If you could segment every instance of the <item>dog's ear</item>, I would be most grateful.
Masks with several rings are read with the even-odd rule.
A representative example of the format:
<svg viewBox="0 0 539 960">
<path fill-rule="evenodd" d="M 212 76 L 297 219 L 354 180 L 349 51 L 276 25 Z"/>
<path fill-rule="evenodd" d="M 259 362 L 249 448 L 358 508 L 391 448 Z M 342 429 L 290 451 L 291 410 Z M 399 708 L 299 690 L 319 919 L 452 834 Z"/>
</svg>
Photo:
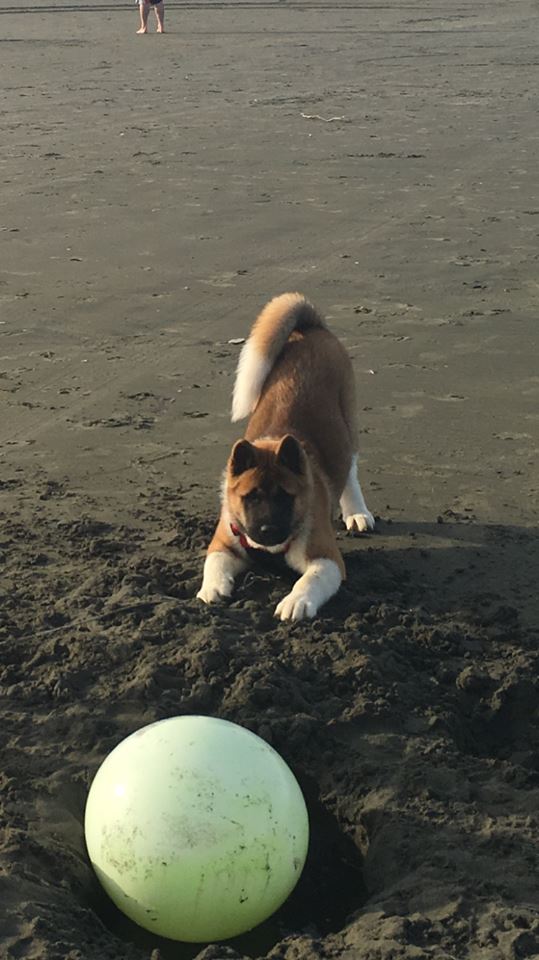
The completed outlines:
<svg viewBox="0 0 539 960">
<path fill-rule="evenodd" d="M 303 475 L 305 471 L 305 455 L 302 446 L 294 436 L 287 434 L 281 441 L 276 452 L 277 462 L 292 472 L 298 475 Z"/>
<path fill-rule="evenodd" d="M 229 462 L 230 473 L 234 476 L 239 476 L 247 470 L 254 468 L 257 464 L 256 452 L 254 446 L 244 439 L 241 439 L 236 442 L 232 450 Z"/>
</svg>

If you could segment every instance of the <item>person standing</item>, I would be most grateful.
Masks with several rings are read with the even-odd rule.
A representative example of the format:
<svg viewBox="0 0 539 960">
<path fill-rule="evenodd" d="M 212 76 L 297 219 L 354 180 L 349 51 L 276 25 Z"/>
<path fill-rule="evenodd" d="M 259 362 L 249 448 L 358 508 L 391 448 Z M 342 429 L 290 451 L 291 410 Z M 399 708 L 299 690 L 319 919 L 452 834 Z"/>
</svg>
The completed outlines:
<svg viewBox="0 0 539 960">
<path fill-rule="evenodd" d="M 164 0 L 139 0 L 140 26 L 136 34 L 147 34 L 147 25 L 150 8 L 154 10 L 157 24 L 156 28 L 156 32 L 160 33 L 164 33 Z"/>
</svg>

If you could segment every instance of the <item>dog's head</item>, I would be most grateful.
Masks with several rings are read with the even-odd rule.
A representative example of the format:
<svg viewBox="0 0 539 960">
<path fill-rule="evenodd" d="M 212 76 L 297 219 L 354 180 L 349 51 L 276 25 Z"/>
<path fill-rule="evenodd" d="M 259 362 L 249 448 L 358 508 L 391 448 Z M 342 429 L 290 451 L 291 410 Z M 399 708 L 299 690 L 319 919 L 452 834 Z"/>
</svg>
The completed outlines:
<svg viewBox="0 0 539 960">
<path fill-rule="evenodd" d="M 227 465 L 226 486 L 227 505 L 234 523 L 252 542 L 268 549 L 285 544 L 296 534 L 305 521 L 310 477 L 309 465 L 304 449 L 296 438 L 290 434 L 279 440 L 264 440 L 253 444 L 244 439 L 237 441 L 233 448 Z"/>
</svg>

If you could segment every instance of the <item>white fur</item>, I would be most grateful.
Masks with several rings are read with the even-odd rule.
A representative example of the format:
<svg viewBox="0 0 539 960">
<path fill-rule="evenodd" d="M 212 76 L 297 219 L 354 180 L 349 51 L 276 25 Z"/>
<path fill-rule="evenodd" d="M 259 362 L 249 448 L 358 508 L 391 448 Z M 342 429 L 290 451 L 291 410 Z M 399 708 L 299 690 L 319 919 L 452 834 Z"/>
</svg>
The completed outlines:
<svg viewBox="0 0 539 960">
<path fill-rule="evenodd" d="M 282 543 L 274 545 L 262 545 L 253 540 L 246 534 L 244 535 L 249 547 L 272 554 L 277 554 L 284 553 L 288 545 L 288 541 L 283 541 Z"/>
<path fill-rule="evenodd" d="M 306 555 L 306 548 L 310 526 L 306 523 L 298 535 L 291 542 L 290 547 L 285 556 L 286 564 L 303 575 L 306 571 L 309 564 Z"/>
<path fill-rule="evenodd" d="M 227 492 L 227 469 L 225 468 L 222 473 L 221 477 L 220 486 L 220 500 L 222 505 L 226 508 Z M 227 512 L 227 520 L 228 518 L 228 510 Z"/>
<path fill-rule="evenodd" d="M 342 578 L 338 565 L 333 561 L 322 557 L 309 563 L 305 572 L 295 584 L 291 592 L 276 606 L 275 615 L 282 620 L 297 620 L 314 617 L 321 606 L 338 591 Z"/>
<path fill-rule="evenodd" d="M 265 381 L 272 367 L 271 361 L 259 352 L 252 340 L 248 340 L 243 347 L 239 358 L 233 394 L 231 418 L 234 423 L 250 415 L 256 407 Z"/>
<path fill-rule="evenodd" d="M 197 598 L 208 604 L 221 598 L 230 596 L 234 586 L 234 579 L 246 566 L 246 560 L 231 553 L 223 551 L 213 551 L 207 555 L 204 567 L 202 587 L 197 594 Z"/>
<path fill-rule="evenodd" d="M 340 499 L 340 506 L 344 522 L 348 531 L 363 533 L 374 529 L 375 521 L 374 517 L 367 507 L 363 495 L 357 474 L 357 454 L 353 456 L 351 466 L 345 487 Z"/>
</svg>

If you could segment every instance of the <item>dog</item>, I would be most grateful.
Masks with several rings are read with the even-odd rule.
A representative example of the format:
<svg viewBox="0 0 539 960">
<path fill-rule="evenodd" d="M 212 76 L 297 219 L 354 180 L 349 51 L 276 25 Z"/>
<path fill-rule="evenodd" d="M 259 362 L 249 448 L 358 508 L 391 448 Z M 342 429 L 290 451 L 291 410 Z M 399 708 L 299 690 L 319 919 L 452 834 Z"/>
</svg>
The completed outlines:
<svg viewBox="0 0 539 960">
<path fill-rule="evenodd" d="M 295 621 L 314 617 L 322 605 L 337 592 L 346 572 L 331 520 L 338 502 L 347 531 L 362 534 L 374 528 L 374 517 L 367 508 L 357 475 L 358 436 L 354 377 L 351 361 L 341 343 L 329 330 L 314 306 L 300 293 L 286 293 L 271 300 L 260 313 L 240 354 L 232 400 L 232 422 L 250 417 L 244 437 L 234 444 L 223 477 L 221 515 L 205 560 L 202 585 L 196 597 L 208 604 L 231 595 L 235 579 L 257 553 L 282 554 L 288 566 L 302 575 L 276 607 L 275 614 L 279 619 Z"/>
</svg>

